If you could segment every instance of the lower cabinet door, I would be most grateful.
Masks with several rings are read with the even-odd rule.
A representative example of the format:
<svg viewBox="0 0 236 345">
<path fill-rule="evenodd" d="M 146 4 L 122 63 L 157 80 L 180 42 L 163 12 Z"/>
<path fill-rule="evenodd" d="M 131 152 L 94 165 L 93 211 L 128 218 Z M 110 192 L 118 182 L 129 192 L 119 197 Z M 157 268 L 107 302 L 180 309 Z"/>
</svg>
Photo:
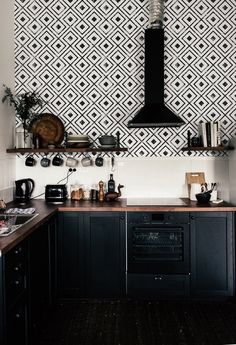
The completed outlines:
<svg viewBox="0 0 236 345">
<path fill-rule="evenodd" d="M 57 240 L 57 298 L 73 298 L 87 296 L 99 297 L 100 296 L 119 296 L 124 294 L 125 290 L 125 214 L 120 212 L 61 212 L 59 215 L 59 224 Z"/>
<path fill-rule="evenodd" d="M 197 212 L 191 214 L 191 292 L 193 296 L 233 296 L 233 247 L 233 214 L 230 212 Z"/>
<path fill-rule="evenodd" d="M 85 267 L 85 248 L 86 246 L 84 236 L 84 222 L 83 213 L 79 212 L 61 212 L 59 215 L 59 219 L 57 239 L 57 298 L 75 298 L 85 296 L 85 273 L 84 275 Z"/>
<path fill-rule="evenodd" d="M 160 274 L 162 275 L 154 274 L 139 274 L 127 273 L 127 295 L 130 297 L 153 297 L 157 298 L 163 296 L 189 296 L 189 284 L 190 280 L 189 275 L 166 275 Z"/>
<path fill-rule="evenodd" d="M 92 212 L 86 215 L 86 221 L 85 219 L 86 229 L 86 289 L 88 296 L 95 297 L 116 297 L 124 295 L 125 291 L 125 214 L 120 212 Z"/>
<path fill-rule="evenodd" d="M 50 271 L 49 248 L 49 230 L 47 223 L 39 228 L 29 237 L 28 242 L 28 308 L 29 330 L 29 344 L 36 344 L 40 330 L 40 325 L 42 321 L 47 317 L 47 313 L 50 306 Z"/>
</svg>

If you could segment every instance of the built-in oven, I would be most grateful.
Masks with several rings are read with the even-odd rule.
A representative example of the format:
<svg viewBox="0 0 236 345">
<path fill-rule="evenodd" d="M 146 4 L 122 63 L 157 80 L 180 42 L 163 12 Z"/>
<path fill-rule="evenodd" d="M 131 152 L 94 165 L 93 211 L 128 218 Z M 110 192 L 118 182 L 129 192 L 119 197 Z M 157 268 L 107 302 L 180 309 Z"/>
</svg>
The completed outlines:
<svg viewBox="0 0 236 345">
<path fill-rule="evenodd" d="M 140 282 L 141 286 L 145 278 L 150 286 L 149 278 L 153 277 L 154 281 L 162 281 L 162 286 L 164 280 L 172 281 L 168 284 L 173 284 L 173 279 L 180 284 L 184 283 L 189 280 L 190 265 L 189 224 L 189 212 L 128 212 L 127 219 L 127 282 L 129 287 Z M 167 283 L 163 286 L 168 287 Z"/>
</svg>

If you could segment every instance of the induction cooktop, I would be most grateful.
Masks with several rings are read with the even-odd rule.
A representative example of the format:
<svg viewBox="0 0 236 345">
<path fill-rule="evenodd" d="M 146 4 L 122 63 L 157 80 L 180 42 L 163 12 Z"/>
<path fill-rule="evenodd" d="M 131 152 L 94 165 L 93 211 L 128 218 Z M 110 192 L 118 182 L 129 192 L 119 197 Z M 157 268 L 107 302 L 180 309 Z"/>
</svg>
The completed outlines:
<svg viewBox="0 0 236 345">
<path fill-rule="evenodd" d="M 181 199 L 179 198 L 171 198 L 167 197 L 163 198 L 154 198 L 156 197 L 151 198 L 147 197 L 148 198 L 127 198 L 127 206 L 183 206 L 187 204 Z"/>
</svg>

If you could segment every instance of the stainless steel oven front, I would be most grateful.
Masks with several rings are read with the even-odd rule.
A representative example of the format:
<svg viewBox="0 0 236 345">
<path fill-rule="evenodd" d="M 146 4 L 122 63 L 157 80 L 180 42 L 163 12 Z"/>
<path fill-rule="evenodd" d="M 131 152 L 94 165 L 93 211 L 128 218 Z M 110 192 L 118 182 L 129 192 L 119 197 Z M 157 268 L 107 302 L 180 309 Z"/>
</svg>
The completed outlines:
<svg viewBox="0 0 236 345">
<path fill-rule="evenodd" d="M 188 274 L 190 262 L 189 258 L 190 254 L 189 243 L 189 213 L 185 212 L 129 212 L 127 218 L 127 273 L 150 274 Z"/>
</svg>

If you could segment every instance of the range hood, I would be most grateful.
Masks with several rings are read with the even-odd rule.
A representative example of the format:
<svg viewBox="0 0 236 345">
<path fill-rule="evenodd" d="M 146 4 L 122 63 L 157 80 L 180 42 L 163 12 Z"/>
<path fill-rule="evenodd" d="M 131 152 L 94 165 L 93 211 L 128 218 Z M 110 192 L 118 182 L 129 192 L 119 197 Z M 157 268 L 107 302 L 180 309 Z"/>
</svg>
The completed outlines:
<svg viewBox="0 0 236 345">
<path fill-rule="evenodd" d="M 157 8 L 161 8 L 162 12 L 158 13 L 156 17 L 154 12 L 154 20 L 152 12 L 150 16 L 151 20 L 150 19 L 151 27 L 145 30 L 145 91 L 144 95 L 145 97 L 145 104 L 138 112 L 133 119 L 128 122 L 128 128 L 169 127 L 179 127 L 184 124 L 184 121 L 170 110 L 165 104 L 164 99 L 164 29 L 162 28 L 163 6 L 163 1 L 157 0 L 150 0 L 150 10 Z"/>
</svg>

